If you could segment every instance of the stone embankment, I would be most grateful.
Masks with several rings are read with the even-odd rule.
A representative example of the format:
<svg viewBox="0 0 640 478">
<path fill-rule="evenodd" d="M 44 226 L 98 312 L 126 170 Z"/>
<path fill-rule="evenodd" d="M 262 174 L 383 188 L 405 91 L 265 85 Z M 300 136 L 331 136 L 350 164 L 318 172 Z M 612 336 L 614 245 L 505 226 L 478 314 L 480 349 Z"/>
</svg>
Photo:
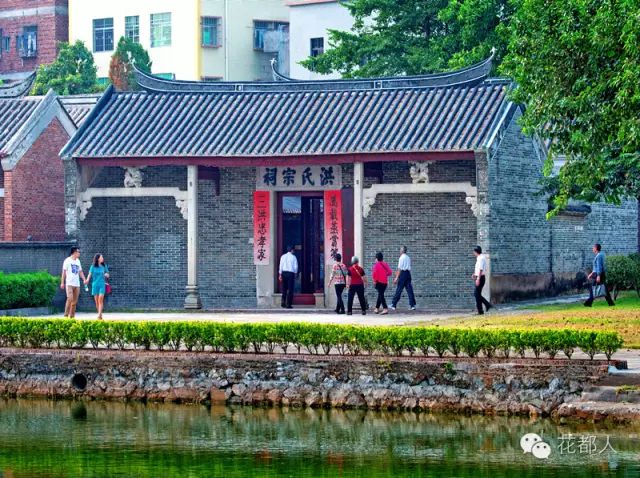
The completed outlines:
<svg viewBox="0 0 640 478">
<path fill-rule="evenodd" d="M 513 359 L 357 356 L 264 355 L 90 350 L 44 350 L 0 349 L 0 394 L 7 396 L 30 396 L 62 398 L 112 399 L 257 405 L 414 410 L 540 416 L 553 416 L 564 419 L 572 418 L 570 404 L 580 399 L 582 393 L 607 376 L 609 362 L 584 360 Z M 580 419 L 591 419 L 595 416 L 581 412 L 574 415 Z M 623 362 L 616 365 L 625 368 Z"/>
</svg>

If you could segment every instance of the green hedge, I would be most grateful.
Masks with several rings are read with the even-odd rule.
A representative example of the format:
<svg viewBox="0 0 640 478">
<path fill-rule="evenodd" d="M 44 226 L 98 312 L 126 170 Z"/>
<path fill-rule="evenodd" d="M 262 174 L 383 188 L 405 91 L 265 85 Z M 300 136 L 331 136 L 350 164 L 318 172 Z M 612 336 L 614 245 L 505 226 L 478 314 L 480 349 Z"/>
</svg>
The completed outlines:
<svg viewBox="0 0 640 478">
<path fill-rule="evenodd" d="M 59 279 L 45 272 L 7 274 L 0 272 L 0 310 L 12 309 L 30 307 L 40 307 L 50 305 L 56 291 Z"/>
<path fill-rule="evenodd" d="M 523 357 L 530 351 L 538 358 L 543 354 L 554 359 L 562 351 L 569 359 L 578 347 L 591 357 L 602 351 L 608 358 L 624 344 L 616 332 L 579 331 L 564 329 L 525 331 L 500 329 L 492 330 L 443 328 L 439 327 L 375 327 L 297 323 L 261 324 L 246 324 L 203 322 L 143 322 L 83 321 L 55 319 L 0 318 L 0 346 L 79 348 L 87 346 L 97 347 L 196 351 L 273 353 L 277 348 L 286 352 L 306 352 L 312 354 L 328 354 L 331 350 L 343 355 L 377 354 L 396 355 L 416 354 L 444 356 L 445 354 L 488 357 L 518 355 Z"/>
</svg>

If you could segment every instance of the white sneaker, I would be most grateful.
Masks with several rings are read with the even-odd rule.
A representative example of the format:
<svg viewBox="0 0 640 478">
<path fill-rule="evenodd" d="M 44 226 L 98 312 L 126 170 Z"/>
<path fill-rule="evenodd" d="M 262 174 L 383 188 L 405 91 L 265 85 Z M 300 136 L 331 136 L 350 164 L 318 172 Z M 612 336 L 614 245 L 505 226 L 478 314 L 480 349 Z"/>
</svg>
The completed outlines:
<svg viewBox="0 0 640 478">
<path fill-rule="evenodd" d="M 416 310 L 416 306 L 412 306 L 411 308 L 410 306 L 410 310 Z"/>
<path fill-rule="evenodd" d="M 390 306 L 389 308 L 394 311 L 396 310 L 396 307 L 394 306 Z"/>
</svg>

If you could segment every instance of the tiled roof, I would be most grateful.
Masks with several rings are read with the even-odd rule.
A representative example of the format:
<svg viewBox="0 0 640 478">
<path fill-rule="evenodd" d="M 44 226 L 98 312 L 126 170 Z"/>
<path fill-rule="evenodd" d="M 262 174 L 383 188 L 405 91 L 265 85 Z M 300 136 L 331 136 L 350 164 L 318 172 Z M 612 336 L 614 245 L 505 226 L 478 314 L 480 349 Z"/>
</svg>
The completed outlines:
<svg viewBox="0 0 640 478">
<path fill-rule="evenodd" d="M 27 97 L 20 99 L 0 99 L 0 156 L 7 153 L 5 149 L 8 143 L 27 121 L 43 99 L 43 97 Z"/>
<path fill-rule="evenodd" d="M 33 72 L 23 79 L 17 80 L 4 80 L 2 84 L 0 84 L 0 98 L 18 98 L 27 95 L 34 81 L 37 73 Z"/>
<path fill-rule="evenodd" d="M 426 84 L 425 77 L 387 79 L 385 84 L 359 81 L 301 82 L 272 82 L 269 90 L 248 91 L 246 87 L 238 91 L 202 91 L 211 85 L 198 85 L 199 91 L 186 91 L 182 81 L 167 86 L 168 91 L 117 93 L 111 89 L 101 98 L 89 118 L 62 152 L 65 157 L 84 158 L 227 158 L 284 157 L 322 155 L 470 151 L 482 148 L 507 105 L 506 92 L 510 82 L 482 77 L 450 82 L 455 73 L 438 83 Z"/>
<path fill-rule="evenodd" d="M 76 126 L 79 127 L 84 121 L 97 102 L 100 97 L 99 95 L 75 95 L 71 96 L 63 96 L 59 98 L 60 102 Z"/>
</svg>

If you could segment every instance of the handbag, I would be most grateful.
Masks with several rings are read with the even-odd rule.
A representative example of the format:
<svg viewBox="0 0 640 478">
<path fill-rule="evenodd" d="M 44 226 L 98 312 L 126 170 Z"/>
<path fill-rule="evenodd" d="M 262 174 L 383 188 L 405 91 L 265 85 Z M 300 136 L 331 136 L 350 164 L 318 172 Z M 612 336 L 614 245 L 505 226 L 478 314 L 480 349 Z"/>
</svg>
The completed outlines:
<svg viewBox="0 0 640 478">
<path fill-rule="evenodd" d="M 112 288 L 109 282 L 106 282 L 105 285 L 105 293 L 108 295 L 112 293 Z"/>
<path fill-rule="evenodd" d="M 605 284 L 601 283 L 595 286 L 593 292 L 594 298 L 603 297 L 606 295 L 605 286 L 606 288 Z"/>
</svg>

